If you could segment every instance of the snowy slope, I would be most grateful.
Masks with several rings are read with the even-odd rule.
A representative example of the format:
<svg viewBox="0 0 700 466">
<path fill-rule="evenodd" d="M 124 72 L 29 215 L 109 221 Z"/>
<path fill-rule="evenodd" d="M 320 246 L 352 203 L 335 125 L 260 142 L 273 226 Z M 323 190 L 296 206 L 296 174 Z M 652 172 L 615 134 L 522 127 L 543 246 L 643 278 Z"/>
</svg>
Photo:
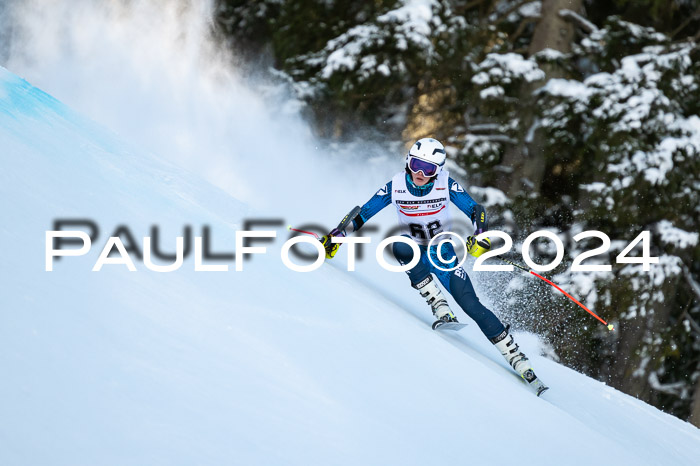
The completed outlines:
<svg viewBox="0 0 700 466">
<path fill-rule="evenodd" d="M 473 325 L 457 335 L 431 332 L 429 312 L 401 277 L 365 263 L 356 274 L 342 271 L 346 253 L 312 273 L 294 273 L 285 268 L 278 255 L 285 231 L 266 253 L 245 263 L 244 272 L 223 272 L 195 273 L 191 256 L 177 273 L 155 273 L 137 262 L 137 273 L 115 265 L 91 272 L 107 234 L 123 223 L 141 239 L 153 223 L 161 226 L 162 249 L 171 252 L 184 224 L 211 226 L 215 250 L 234 250 L 234 235 L 244 218 L 266 215 L 182 170 L 129 145 L 4 69 L 0 69 L 0 364 L 0 465 L 48 464 L 491 464 L 523 456 L 543 464 L 696 464 L 700 454 L 700 431 L 691 425 L 537 355 L 537 338 L 521 334 L 522 343 L 542 378 L 553 388 L 542 400 L 532 396 Z M 52 272 L 44 272 L 44 236 L 55 218 L 94 218 L 102 230 L 89 256 L 61 259 Z"/>
</svg>

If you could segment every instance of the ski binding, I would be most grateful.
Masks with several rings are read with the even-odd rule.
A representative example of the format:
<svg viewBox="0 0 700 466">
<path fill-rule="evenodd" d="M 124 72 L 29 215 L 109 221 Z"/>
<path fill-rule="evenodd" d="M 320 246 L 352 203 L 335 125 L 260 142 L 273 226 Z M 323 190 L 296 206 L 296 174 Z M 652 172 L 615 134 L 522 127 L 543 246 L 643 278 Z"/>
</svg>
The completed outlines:
<svg viewBox="0 0 700 466">
<path fill-rule="evenodd" d="M 538 397 L 542 395 L 545 391 L 549 389 L 536 375 L 533 369 L 529 369 L 522 374 L 522 378 L 526 381 L 529 387 L 535 392 Z"/>
<path fill-rule="evenodd" d="M 435 330 L 440 329 L 458 331 L 467 326 L 468 325 L 464 323 L 454 322 L 448 322 L 441 320 L 436 320 L 432 325 L 432 329 Z"/>
</svg>

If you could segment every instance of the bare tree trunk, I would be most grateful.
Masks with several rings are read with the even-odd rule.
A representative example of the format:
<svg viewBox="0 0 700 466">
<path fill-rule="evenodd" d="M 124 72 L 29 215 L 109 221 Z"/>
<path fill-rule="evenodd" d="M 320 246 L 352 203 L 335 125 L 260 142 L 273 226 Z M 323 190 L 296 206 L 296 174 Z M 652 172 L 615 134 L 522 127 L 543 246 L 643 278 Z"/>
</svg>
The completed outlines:
<svg viewBox="0 0 700 466">
<path fill-rule="evenodd" d="M 695 389 L 694 400 L 691 409 L 691 414 L 689 418 L 689 422 L 698 427 L 700 427 L 700 382 L 697 382 Z"/>
<path fill-rule="evenodd" d="M 581 10 L 582 0 L 543 0 L 542 5 L 541 16 L 534 32 L 533 38 L 528 51 L 530 55 L 534 54 L 546 48 L 550 48 L 561 52 L 566 53 L 571 51 L 571 44 L 574 38 L 574 27 L 559 15 L 559 11 L 565 9 L 571 10 L 578 13 Z"/>
<path fill-rule="evenodd" d="M 519 191 L 532 192 L 539 192 L 545 177 L 546 162 L 543 150 L 544 142 L 536 130 L 533 108 L 533 98 L 532 93 L 538 84 L 528 84 L 524 85 L 521 91 L 522 108 L 528 110 L 524 113 L 521 128 L 521 143 L 507 147 L 501 165 L 501 175 L 496 181 L 496 187 L 502 190 L 509 196 L 515 196 Z M 573 25 L 559 16 L 559 10 L 568 9 L 577 12 L 581 10 L 582 0 L 543 0 L 541 16 L 535 28 L 532 41 L 528 50 L 530 55 L 538 52 L 546 48 L 550 48 L 565 53 L 570 51 L 575 32 Z M 550 66 L 544 69 L 547 79 L 563 76 L 563 71 Z"/>
<path fill-rule="evenodd" d="M 417 89 L 421 92 L 408 114 L 406 124 L 402 134 L 403 141 L 412 143 L 421 138 L 430 136 L 442 139 L 444 128 L 453 127 L 458 124 L 462 116 L 445 110 L 454 106 L 457 99 L 456 89 L 452 86 L 447 86 L 431 79 L 420 83 Z"/>
</svg>

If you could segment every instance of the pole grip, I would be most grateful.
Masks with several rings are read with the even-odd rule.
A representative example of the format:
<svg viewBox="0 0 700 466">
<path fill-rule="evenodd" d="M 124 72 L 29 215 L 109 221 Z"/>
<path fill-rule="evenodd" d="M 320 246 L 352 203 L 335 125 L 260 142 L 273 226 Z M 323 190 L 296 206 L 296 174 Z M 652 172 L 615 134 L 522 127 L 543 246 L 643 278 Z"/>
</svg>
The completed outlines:
<svg viewBox="0 0 700 466">
<path fill-rule="evenodd" d="M 361 210 L 361 206 L 355 206 L 341 221 L 336 228 L 340 231 L 343 231 L 355 218 L 359 214 Z"/>
</svg>

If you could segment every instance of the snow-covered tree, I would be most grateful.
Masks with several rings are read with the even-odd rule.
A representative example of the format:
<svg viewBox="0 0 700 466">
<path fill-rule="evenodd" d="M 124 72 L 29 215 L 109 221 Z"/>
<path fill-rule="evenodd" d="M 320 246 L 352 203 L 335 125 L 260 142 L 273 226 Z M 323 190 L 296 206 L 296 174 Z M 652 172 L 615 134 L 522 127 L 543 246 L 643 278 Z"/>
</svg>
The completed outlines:
<svg viewBox="0 0 700 466">
<path fill-rule="evenodd" d="M 354 131 L 371 128 L 378 138 L 406 143 L 430 134 L 447 142 L 452 164 L 463 171 L 474 196 L 488 206 L 492 226 L 507 231 L 521 241 L 526 234 L 542 228 L 556 232 L 566 244 L 566 259 L 554 273 L 558 282 L 618 327 L 613 333 L 546 287 L 514 275 L 496 277 L 509 292 L 495 297 L 509 320 L 548 336 L 562 361 L 685 418 L 700 425 L 700 128 L 699 0 L 539 0 L 395 0 L 344 2 L 337 0 L 220 0 L 217 25 L 247 59 L 273 66 L 275 75 L 287 81 L 307 107 L 320 135 L 335 139 L 349 138 Z M 592 260 L 613 265 L 611 272 L 568 272 L 571 262 L 580 252 L 599 246 L 600 240 L 577 243 L 572 237 L 585 230 L 601 230 L 612 239 L 610 250 Z M 650 255 L 660 258 L 649 273 L 637 264 L 615 264 L 615 257 L 642 231 L 650 231 Z M 533 255 L 546 262 L 555 256 L 545 243 L 533 247 Z"/>
</svg>

